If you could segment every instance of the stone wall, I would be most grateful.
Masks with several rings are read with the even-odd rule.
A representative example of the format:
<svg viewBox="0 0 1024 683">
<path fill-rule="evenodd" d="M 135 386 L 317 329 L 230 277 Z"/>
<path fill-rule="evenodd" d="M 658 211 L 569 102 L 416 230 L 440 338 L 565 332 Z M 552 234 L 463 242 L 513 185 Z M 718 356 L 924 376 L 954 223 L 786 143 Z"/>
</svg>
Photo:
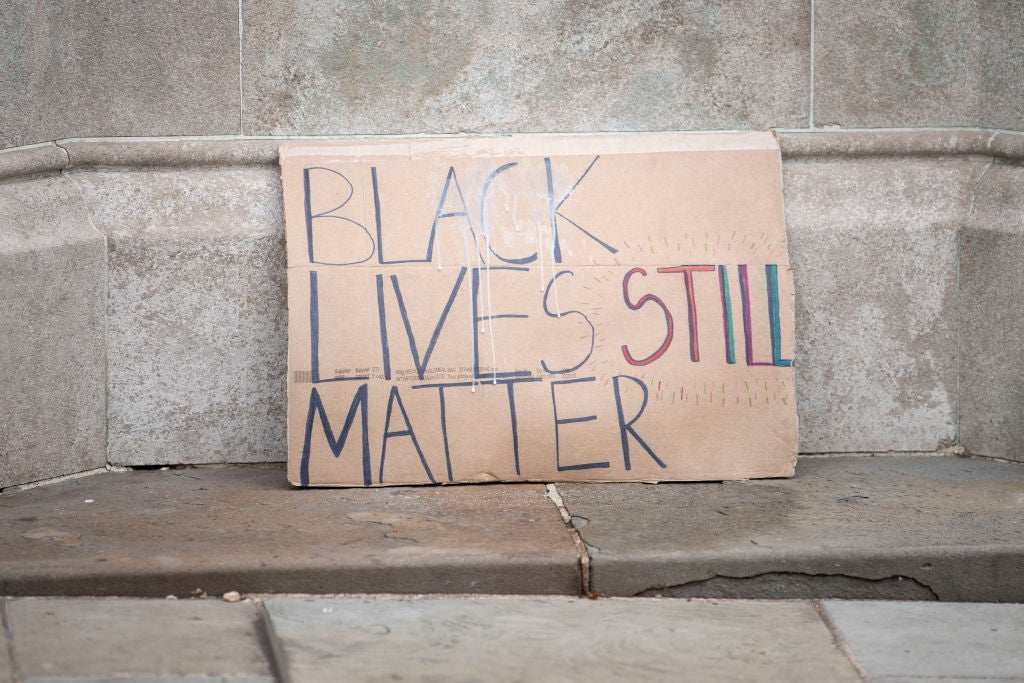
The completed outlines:
<svg viewBox="0 0 1024 683">
<path fill-rule="evenodd" d="M 0 16 L 0 277 L 0 488 L 103 466 L 283 460 L 285 305 L 283 233 L 275 149 L 282 138 L 308 136 L 776 128 L 780 132 L 791 256 L 797 275 L 797 382 L 801 453 L 932 451 L 959 443 L 972 453 L 1024 461 L 1020 298 L 1024 291 L 1024 134 L 1024 90 L 1024 4 L 1010 0 L 871 3 L 836 0 L 761 2 L 428 2 L 276 3 L 253 1 L 155 2 L 15 0 Z"/>
</svg>

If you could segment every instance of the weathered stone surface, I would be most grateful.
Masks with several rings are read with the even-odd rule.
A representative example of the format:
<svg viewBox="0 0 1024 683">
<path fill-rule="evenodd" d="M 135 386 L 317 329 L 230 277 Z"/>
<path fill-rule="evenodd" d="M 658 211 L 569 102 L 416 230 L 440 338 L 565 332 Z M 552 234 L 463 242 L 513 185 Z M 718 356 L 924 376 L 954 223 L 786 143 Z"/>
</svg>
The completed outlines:
<svg viewBox="0 0 1024 683">
<path fill-rule="evenodd" d="M 796 683 L 826 681 L 851 682 L 861 681 L 852 665 L 840 652 L 810 603 L 723 603 L 637 600 L 511 599 L 455 599 L 271 600 L 266 603 L 275 634 L 280 640 L 290 678 L 305 681 L 337 681 L 340 670 L 361 681 L 413 680 L 418 681 L 559 681 L 585 679 L 591 682 L 675 680 L 684 672 L 698 672 L 700 681 L 784 680 Z"/>
<path fill-rule="evenodd" d="M 1021 494 L 1024 489 L 1024 466 L 974 458 L 903 456 L 899 457 L 824 457 L 799 459 L 795 479 L 704 484 L 610 485 L 559 484 L 558 488 L 590 553 L 592 591 L 613 595 L 660 594 L 670 596 L 806 598 L 814 597 L 935 598 L 943 600 L 1021 601 L 1024 597 L 1019 571 L 1024 561 L 1024 527 L 1020 523 Z M 727 581 L 755 577 L 754 582 Z"/>
<path fill-rule="evenodd" d="M 284 238 L 278 175 L 272 168 L 208 168 L 183 171 L 87 172 L 73 173 L 94 208 L 94 222 L 108 237 L 109 438 L 108 457 L 112 463 L 133 465 L 283 460 L 286 456 L 285 434 L 286 314 Z"/>
<path fill-rule="evenodd" d="M 792 127 L 806 124 L 810 65 L 809 4 L 790 0 L 769 6 L 723 3 L 581 3 L 500 1 L 483 3 L 433 1 L 415 6 L 381 4 L 365 0 L 340 6 L 325 0 L 315 0 L 292 6 L 256 1 L 243 4 L 244 134 L 334 134 L 373 133 L 646 130 Z"/>
<path fill-rule="evenodd" d="M 580 589 L 577 552 L 557 510 L 539 485 L 518 485 L 375 489 L 298 490 L 288 486 L 283 465 L 264 465 L 103 474 L 40 488 L 0 495 L 0 595 L 188 595 L 198 589 L 216 596 L 228 591 L 329 593 L 352 592 L 578 593 Z"/>
<path fill-rule="evenodd" d="M 1024 131 L 1024 80 L 1021 76 L 1021 70 L 1024 65 L 1024 33 L 1019 29 L 1024 23 L 1024 4 L 1016 0 L 978 1 L 979 26 L 977 37 L 979 70 L 978 97 L 983 113 L 982 120 L 985 125 L 996 129 Z"/>
<path fill-rule="evenodd" d="M 125 4 L 114 0 L 101 0 L 89 4 L 53 2 L 19 2 L 7 4 L 0 14 L 0 32 L 5 38 L 0 62 L 0 146 L 12 146 L 70 137 L 145 135 L 201 135 L 238 133 L 239 118 L 238 4 L 233 0 Z"/>
<path fill-rule="evenodd" d="M 14 654 L 22 675 L 27 681 L 46 680 L 147 680 L 154 678 L 172 683 L 208 676 L 213 680 L 242 683 L 272 683 L 275 679 L 263 650 L 258 623 L 257 606 L 251 603 L 229 604 L 207 601 L 14 599 L 8 601 Z"/>
<path fill-rule="evenodd" d="M 202 139 L 177 138 L 162 140 L 140 139 L 69 140 L 61 142 L 61 149 L 66 151 L 71 168 L 130 168 L 134 169 L 154 167 L 163 169 L 180 168 L 186 170 L 220 167 L 260 166 L 277 167 L 282 140 L 269 138 L 255 139 Z"/>
<path fill-rule="evenodd" d="M 1024 169 L 1020 166 L 997 163 L 990 166 L 977 186 L 974 208 L 961 240 L 960 296 L 961 304 L 961 441 L 970 453 L 1024 461 L 1024 357 L 1020 341 L 1024 335 L 1024 317 L 1020 305 L 1024 292 L 1024 197 L 1020 190 L 1024 183 Z"/>
<path fill-rule="evenodd" d="M 13 149 L 0 150 L 0 180 L 11 178 L 26 177 L 38 174 L 54 173 L 67 166 L 68 158 L 66 151 L 52 142 Z"/>
<path fill-rule="evenodd" d="M 9 656 L 8 640 L 10 636 L 10 632 L 8 626 L 6 607 L 6 601 L 0 598 L 0 636 L 4 636 L 0 642 L 0 683 L 14 683 L 14 677 L 13 665 Z"/>
<path fill-rule="evenodd" d="M 849 602 L 828 601 L 824 607 L 857 664 L 870 680 L 888 683 L 910 683 L 924 681 L 1024 681 L 1024 653 L 1019 645 L 1024 641 L 1024 605 Z"/>
<path fill-rule="evenodd" d="M 932 451 L 956 437 L 957 230 L 969 207 L 971 186 L 984 166 L 964 159 L 947 158 L 943 160 L 868 158 L 794 161 L 784 165 L 785 198 L 791 262 L 796 274 L 796 376 L 801 452 Z"/>
<path fill-rule="evenodd" d="M 90 226 L 82 198 L 70 181 L 56 176 L 29 181 L 0 183 L 0 302 L 0 451 L 0 488 L 100 467 L 105 462 L 104 319 L 105 263 L 104 237 Z"/>
<path fill-rule="evenodd" d="M 776 131 L 784 162 L 813 159 L 837 162 L 856 159 L 875 158 L 893 160 L 904 157 L 912 160 L 924 157 L 936 164 L 960 156 L 1000 154 L 1021 156 L 1021 149 L 1024 145 L 1024 135 L 1009 133 L 995 133 L 991 130 L 964 129 L 840 130 L 809 129 L 800 131 Z"/>
<path fill-rule="evenodd" d="M 814 121 L 817 126 L 838 125 L 849 127 L 978 126 L 1012 129 L 1024 128 L 1024 83 L 1019 76 L 1024 53 L 1024 34 L 1011 28 L 1024 22 L 1024 6 L 1012 0 L 981 3 L 976 0 L 945 0 L 925 3 L 905 0 L 878 5 L 849 0 L 820 0 L 815 3 L 815 54 Z"/>
</svg>

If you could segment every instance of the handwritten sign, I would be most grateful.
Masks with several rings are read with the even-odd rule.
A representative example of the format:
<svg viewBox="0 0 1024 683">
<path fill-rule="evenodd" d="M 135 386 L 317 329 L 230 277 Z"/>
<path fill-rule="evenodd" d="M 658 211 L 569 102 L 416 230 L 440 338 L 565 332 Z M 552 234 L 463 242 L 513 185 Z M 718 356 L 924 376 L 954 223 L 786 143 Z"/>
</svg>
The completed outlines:
<svg viewBox="0 0 1024 683">
<path fill-rule="evenodd" d="M 288 260 L 289 314 L 288 478 L 296 485 L 359 486 L 494 481 L 630 481 L 701 480 L 792 476 L 795 461 L 796 423 L 793 377 L 793 286 L 783 219 L 779 149 L 771 133 L 553 136 L 286 144 L 281 150 Z"/>
</svg>

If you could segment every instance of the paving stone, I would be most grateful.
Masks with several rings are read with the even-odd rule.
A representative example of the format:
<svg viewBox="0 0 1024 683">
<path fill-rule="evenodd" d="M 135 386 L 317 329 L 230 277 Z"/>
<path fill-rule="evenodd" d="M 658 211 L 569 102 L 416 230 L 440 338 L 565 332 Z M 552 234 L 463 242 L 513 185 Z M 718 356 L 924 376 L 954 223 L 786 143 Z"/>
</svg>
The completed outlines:
<svg viewBox="0 0 1024 683">
<path fill-rule="evenodd" d="M 283 224 L 278 171 L 268 167 L 175 169 L 73 173 L 93 208 L 95 225 L 107 235 L 109 247 L 108 268 L 109 411 L 108 458 L 112 463 L 130 465 L 186 463 L 276 461 L 285 460 L 286 332 L 286 289 Z"/>
<path fill-rule="evenodd" d="M 703 681 L 787 680 L 794 683 L 828 681 L 839 683 L 861 681 L 852 666 L 840 652 L 810 603 L 722 603 L 640 600 L 524 599 L 479 599 L 269 600 L 266 604 L 276 636 L 280 639 L 288 673 L 295 681 L 336 681 L 341 674 L 363 681 L 562 681 L 566 680 L 609 681 L 673 680 L 681 676 Z"/>
<path fill-rule="evenodd" d="M 0 683 L 14 683 L 14 675 L 13 664 L 10 659 L 9 652 L 9 633 L 6 609 L 6 600 L 0 598 Z"/>
<path fill-rule="evenodd" d="M 437 592 L 450 593 L 579 593 L 578 554 L 559 513 L 539 484 L 377 489 L 295 489 L 288 484 L 282 464 L 108 473 L 0 496 L 0 595 L 189 595 L 197 589 L 216 596 L 235 589 L 243 593 Z"/>
<path fill-rule="evenodd" d="M 806 125 L 810 66 L 810 5 L 793 0 L 764 5 L 721 3 L 641 3 L 628 0 L 606 3 L 566 3 L 553 0 L 525 3 L 508 0 L 484 3 L 432 1 L 415 5 L 392 5 L 363 0 L 340 7 L 327 0 L 316 0 L 288 6 L 257 0 L 243 5 L 243 130 L 245 134 L 353 134 L 716 129 L 792 127 Z"/>
<path fill-rule="evenodd" d="M 239 96 L 238 3 L 234 0 L 126 3 L 116 0 L 96 0 L 90 3 L 28 2 L 7 3 L 0 15 L 0 33 L 5 37 L 0 66 L 0 146 L 12 146 L 70 137 L 234 134 L 238 132 Z"/>
<path fill-rule="evenodd" d="M 957 367 L 957 230 L 970 205 L 971 188 L 984 165 L 964 159 L 828 157 L 787 162 L 783 168 L 790 255 L 796 278 L 796 385 L 800 425 L 799 450 L 806 453 L 848 452 L 933 451 L 956 438 Z"/>
<path fill-rule="evenodd" d="M 274 683 L 272 669 L 264 650 L 257 605 L 250 603 L 230 604 L 218 601 L 14 599 L 7 601 L 14 655 L 25 681 L 139 680 L 154 679 L 176 683 L 202 678 L 237 683 Z"/>
<path fill-rule="evenodd" d="M 969 452 L 1024 462 L 1024 414 L 1021 410 L 1024 381 L 1024 355 L 1020 351 L 1020 340 L 1024 334 L 1024 318 L 1020 313 L 1020 302 L 1024 294 L 1024 198 L 1019 189 L 1024 185 L 1024 166 L 994 163 L 977 186 L 975 208 L 961 237 L 960 279 L 961 377 L 960 441 Z"/>
<path fill-rule="evenodd" d="M 0 184 L 0 204 L 4 211 L 0 223 L 0 373 L 0 488 L 101 467 L 105 460 L 105 405 L 104 294 L 106 283 L 104 238 L 90 224 L 79 193 L 69 180 L 52 176 Z"/>
<path fill-rule="evenodd" d="M 852 602 L 830 602 L 824 602 L 824 607 L 857 664 L 871 682 L 886 683 L 941 682 L 1024 681 L 1024 653 L 1020 646 L 1024 641 L 1024 605 L 982 604 L 959 603 L 954 604 Z"/>
<path fill-rule="evenodd" d="M 682 597 L 934 599 L 988 601 L 1024 601 L 1020 572 L 1024 562 L 1024 526 L 1020 513 L 1024 492 L 1024 466 L 985 459 L 944 456 L 856 457 L 801 457 L 794 479 L 694 484 L 613 484 L 609 485 L 559 484 L 558 489 L 590 553 L 591 589 L 602 595 L 660 595 Z"/>
<path fill-rule="evenodd" d="M 1024 36 L 1014 28 L 1024 23 L 1024 5 L 1015 1 L 944 0 L 926 3 L 902 0 L 876 7 L 853 0 L 821 0 L 815 3 L 815 46 L 814 121 L 817 126 L 836 125 L 854 127 L 969 126 L 1020 129 L 1024 123 L 1024 85 L 1018 75 L 1024 54 Z"/>
</svg>

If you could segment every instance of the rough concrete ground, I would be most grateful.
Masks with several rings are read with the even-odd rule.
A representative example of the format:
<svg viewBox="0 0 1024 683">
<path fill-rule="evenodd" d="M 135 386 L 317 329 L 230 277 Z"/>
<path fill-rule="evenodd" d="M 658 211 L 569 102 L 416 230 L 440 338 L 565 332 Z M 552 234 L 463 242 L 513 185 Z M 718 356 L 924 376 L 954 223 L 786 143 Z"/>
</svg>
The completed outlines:
<svg viewBox="0 0 1024 683">
<path fill-rule="evenodd" d="M 234 603 L 218 600 L 8 598 L 0 601 L 6 647 L 0 648 L 0 682 L 77 683 L 124 680 L 175 683 L 220 681 L 235 683 L 359 680 L 456 681 L 658 681 L 662 680 L 910 683 L 1024 681 L 1024 604 L 933 603 L 878 601 L 774 601 L 647 599 L 589 599 L 564 597 L 378 596 L 335 597 L 257 597 Z"/>
</svg>

